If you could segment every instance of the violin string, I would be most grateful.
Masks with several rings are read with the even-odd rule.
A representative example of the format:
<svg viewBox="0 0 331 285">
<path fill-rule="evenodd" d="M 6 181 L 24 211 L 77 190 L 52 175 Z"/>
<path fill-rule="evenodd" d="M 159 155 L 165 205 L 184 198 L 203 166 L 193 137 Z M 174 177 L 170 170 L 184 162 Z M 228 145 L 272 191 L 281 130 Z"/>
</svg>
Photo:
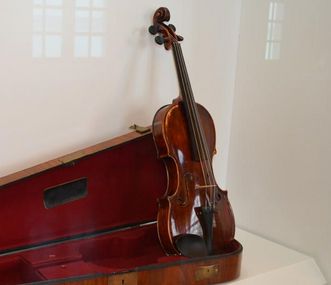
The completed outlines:
<svg viewBox="0 0 331 285">
<path fill-rule="evenodd" d="M 179 44 L 178 43 L 178 48 L 176 44 L 178 58 L 180 62 L 181 71 L 183 79 L 184 94 L 186 98 L 187 108 L 188 106 L 188 111 L 190 112 L 191 122 L 194 123 L 195 118 L 194 115 L 194 111 L 190 96 L 189 95 L 189 86 L 187 78 L 185 75 L 187 75 L 187 72 L 185 72 L 185 64 L 182 56 L 181 55 L 179 48 Z M 196 127 L 197 126 L 193 124 L 192 127 L 193 131 L 194 131 L 197 149 L 199 156 L 199 160 L 202 162 L 203 158 L 201 154 L 201 142 L 199 136 L 197 135 L 198 131 Z"/>
<path fill-rule="evenodd" d="M 189 92 L 189 88 L 186 76 L 184 76 L 188 73 L 185 74 L 185 68 L 184 61 L 176 44 L 176 49 L 180 66 L 180 71 L 182 75 L 183 88 L 184 94 L 186 100 L 185 101 L 187 105 L 187 109 L 190 114 L 189 115 L 191 119 L 191 122 L 194 123 L 194 111 L 192 107 L 193 107 L 190 101 Z M 192 124 L 192 130 L 194 133 L 194 138 L 196 142 L 197 150 L 199 156 L 199 160 L 202 162 L 203 158 L 201 154 L 201 150 L 200 146 L 201 144 L 199 136 L 197 134 L 197 130 L 196 125 Z"/>
<path fill-rule="evenodd" d="M 185 71 L 183 66 L 183 62 L 178 49 L 177 45 L 175 43 L 175 50 L 178 62 L 179 72 L 181 78 L 183 95 L 185 100 L 184 103 L 190 104 L 188 103 L 190 103 L 187 97 L 188 92 L 188 88 L 186 80 L 184 74 L 185 76 Z M 193 125 L 192 131 L 194 132 L 194 138 L 197 146 L 199 143 L 198 138 L 196 134 L 196 130 Z M 189 115 L 191 120 L 190 120 L 191 122 L 194 118 L 193 119 L 192 109 L 188 108 L 187 109 L 188 113 L 189 112 L 188 116 Z M 201 158 L 201 156 L 200 149 L 197 149 L 200 160 Z M 191 107 L 188 105 L 187 105 L 187 107 Z"/>
<path fill-rule="evenodd" d="M 184 65 L 182 57 L 180 56 L 180 52 L 178 46 L 180 45 L 177 43 L 173 43 L 173 49 L 175 57 L 175 62 L 178 70 L 178 74 L 180 78 L 180 80 L 183 96 L 185 100 L 184 101 L 187 105 L 187 110 L 188 114 L 186 115 L 190 116 L 191 123 L 194 118 L 192 113 L 193 111 L 189 104 L 190 104 L 188 96 L 188 92 L 187 79 L 185 79 L 185 65 Z M 202 161 L 201 151 L 199 148 L 199 139 L 197 135 L 197 131 L 194 126 L 193 124 L 192 126 L 192 130 L 193 134 L 192 134 L 196 144 L 197 150 L 199 156 L 199 160 Z M 210 204 L 210 198 L 206 191 L 206 199 L 209 206 Z M 204 180 L 206 180 L 206 176 L 203 168 L 202 167 L 203 177 L 204 175 Z"/>
<path fill-rule="evenodd" d="M 201 128 L 201 124 L 199 121 L 198 111 L 196 107 L 196 105 L 194 101 L 193 93 L 192 89 L 190 85 L 190 81 L 189 81 L 187 72 L 184 72 L 186 87 L 187 85 L 187 95 L 190 97 L 188 101 L 192 110 L 193 115 L 195 115 L 196 116 L 192 119 L 195 120 L 195 126 L 198 131 L 200 126 L 200 130 L 204 130 Z M 207 148 L 201 147 L 202 151 L 203 151 L 205 156 L 208 154 L 206 150 L 208 149 L 205 149 Z M 184 69 L 185 67 L 185 65 L 182 53 L 181 54 L 181 60 L 184 64 Z M 200 141 L 200 145 L 203 146 L 203 142 Z M 201 134 L 200 138 L 204 138 L 203 134 L 202 136 Z M 204 159 L 208 159 L 209 154 L 206 158 Z"/>
<path fill-rule="evenodd" d="M 197 129 L 199 130 L 200 134 L 202 150 L 204 152 L 205 158 L 205 162 L 204 160 L 208 173 L 208 184 L 211 185 L 215 185 L 216 183 L 213 172 L 212 165 L 211 156 L 208 144 L 207 143 L 205 132 L 202 126 L 201 119 L 199 115 L 199 114 L 196 103 L 194 101 L 193 92 L 191 86 L 190 87 L 190 94 L 192 97 L 193 107 L 195 110 L 194 115 L 195 113 L 196 119 L 195 117 L 197 124 Z M 212 191 L 213 197 L 212 202 L 214 207 L 216 202 L 216 197 L 215 186 L 214 186 L 209 190 Z"/>
<path fill-rule="evenodd" d="M 199 154 L 200 161 L 204 161 L 204 157 L 201 154 L 201 141 L 199 136 L 198 135 L 198 129 L 196 126 L 194 112 L 192 98 L 189 93 L 189 85 L 187 77 L 187 72 L 185 72 L 185 65 L 184 60 L 179 48 L 179 43 L 178 46 L 178 54 L 180 62 L 182 69 L 184 88 L 185 87 L 186 102 L 188 105 L 188 110 L 190 111 L 191 115 L 191 120 L 193 124 L 192 127 L 195 134 L 196 139 L 197 143 L 197 150 Z"/>
<path fill-rule="evenodd" d="M 199 159 L 201 164 L 203 164 L 203 163 L 206 158 L 201 155 L 203 154 L 204 156 L 207 155 L 203 152 L 204 150 L 202 146 L 201 136 L 199 134 L 199 130 L 196 123 L 196 117 L 194 113 L 195 110 L 194 107 L 195 104 L 193 100 L 193 96 L 190 96 L 190 89 L 187 71 L 185 73 L 185 65 L 182 53 L 181 52 L 179 44 L 178 43 L 179 49 L 179 51 L 178 51 L 183 71 L 184 81 L 187 100 L 188 107 L 191 113 L 191 120 L 193 124 L 192 127 L 194 131 L 196 137 L 197 145 L 197 150 L 199 154 L 200 159 Z M 204 175 L 204 179 L 207 184 L 209 184 L 208 174 L 207 176 L 205 173 L 205 167 L 202 165 L 202 170 Z M 206 194 L 207 196 L 207 191 Z"/>
<path fill-rule="evenodd" d="M 205 157 L 206 161 L 206 166 L 210 175 L 208 177 L 208 184 L 211 185 L 215 185 L 216 183 L 213 172 L 212 167 L 212 163 L 211 159 L 212 159 L 206 139 L 206 136 L 203 128 L 202 127 L 201 121 L 197 108 L 197 106 L 194 101 L 193 91 L 189 81 L 188 79 L 189 87 L 189 95 L 191 96 L 191 100 L 193 107 L 196 111 L 192 113 L 195 114 L 197 124 L 197 128 L 200 133 L 200 137 L 202 140 L 201 145 L 204 152 Z M 213 196 L 213 203 L 215 207 L 216 201 L 216 193 L 215 189 L 216 185 L 212 188 Z M 187 72 L 185 76 L 188 76 Z"/>
<path fill-rule="evenodd" d="M 187 96 L 189 96 L 188 105 L 189 103 L 192 110 L 193 117 L 193 121 L 195 124 L 196 131 L 198 134 L 200 153 L 202 151 L 204 155 L 204 159 L 200 162 L 204 161 L 206 165 L 207 171 L 207 179 L 205 178 L 208 185 L 214 185 L 216 184 L 213 172 L 212 167 L 211 155 L 207 143 L 205 134 L 203 129 L 198 111 L 197 106 L 194 100 L 193 92 L 188 76 L 186 69 L 185 63 L 181 49 L 180 45 L 178 42 L 179 51 L 182 63 L 184 70 L 184 77 L 185 77 L 184 81 L 186 85 L 187 92 Z M 215 186 L 210 190 L 213 190 L 213 204 L 215 207 L 216 199 L 216 195 Z M 202 164 L 202 168 L 204 168 L 203 166 Z"/>
<path fill-rule="evenodd" d="M 193 93 L 188 76 L 183 55 L 181 51 L 180 45 L 179 43 L 175 45 L 176 53 L 178 54 L 180 62 L 184 88 L 185 88 L 184 92 L 186 92 L 187 102 L 189 111 L 190 111 L 193 125 L 193 129 L 197 146 L 203 173 L 205 182 L 209 185 L 214 185 L 216 181 L 212 181 L 213 177 L 213 174 L 211 165 L 209 148 L 207 148 L 206 140 L 198 112 L 197 107 L 194 101 Z M 215 202 L 215 191 L 213 191 L 213 201 L 213 205 Z M 211 200 L 206 190 L 206 193 L 207 199 Z M 208 173 L 205 176 L 205 167 L 206 167 Z M 211 202 L 209 201 L 209 206 Z M 202 157 L 201 152 L 203 155 Z"/>
</svg>

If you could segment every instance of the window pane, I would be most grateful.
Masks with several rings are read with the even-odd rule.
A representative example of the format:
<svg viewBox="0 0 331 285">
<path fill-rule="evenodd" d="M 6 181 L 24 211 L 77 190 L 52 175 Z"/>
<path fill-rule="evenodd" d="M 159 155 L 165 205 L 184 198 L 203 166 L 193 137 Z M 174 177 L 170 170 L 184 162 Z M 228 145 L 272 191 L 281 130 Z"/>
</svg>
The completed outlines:
<svg viewBox="0 0 331 285">
<path fill-rule="evenodd" d="M 268 60 L 270 59 L 270 42 L 267 42 L 266 44 L 265 59 Z"/>
<path fill-rule="evenodd" d="M 62 37 L 57 35 L 50 35 L 45 37 L 45 56 L 48 57 L 60 57 L 62 53 Z"/>
<path fill-rule="evenodd" d="M 75 38 L 75 42 L 74 53 L 75 57 L 88 57 L 89 53 L 89 40 L 88 36 L 76 36 Z"/>
<path fill-rule="evenodd" d="M 282 25 L 283 24 L 274 22 L 270 22 L 268 23 L 268 27 L 267 40 L 270 41 L 281 41 L 282 37 Z"/>
<path fill-rule="evenodd" d="M 34 8 L 33 11 L 33 28 L 34 32 L 41 32 L 43 29 L 43 10 L 38 8 Z"/>
<path fill-rule="evenodd" d="M 90 20 L 90 15 L 89 11 L 76 11 L 75 24 L 75 31 L 78 32 L 89 32 Z"/>
<path fill-rule="evenodd" d="M 35 5 L 43 5 L 44 4 L 44 0 L 34 0 L 33 3 Z"/>
<path fill-rule="evenodd" d="M 100 33 L 104 31 L 104 26 L 103 28 L 104 20 L 104 13 L 100 11 L 93 11 L 92 16 L 92 24 L 91 31 L 94 33 Z"/>
<path fill-rule="evenodd" d="M 268 41 L 272 40 L 273 27 L 273 23 L 271 22 L 268 23 L 267 39 Z"/>
<path fill-rule="evenodd" d="M 93 7 L 97 8 L 101 8 L 104 7 L 104 0 L 92 0 L 93 2 L 92 3 Z"/>
<path fill-rule="evenodd" d="M 42 36 L 40 35 L 34 35 L 33 37 L 32 54 L 33 57 L 42 57 L 43 49 Z"/>
<path fill-rule="evenodd" d="M 272 35 L 271 40 L 278 41 L 280 41 L 282 36 L 281 33 L 281 24 L 279 23 L 273 23 L 272 26 Z"/>
<path fill-rule="evenodd" d="M 268 17 L 269 21 L 273 20 L 274 7 L 274 3 L 272 2 L 270 2 L 269 7 L 269 16 Z"/>
<path fill-rule="evenodd" d="M 270 59 L 279 59 L 280 57 L 280 43 L 276 42 L 272 43 L 271 44 L 271 55 Z"/>
<path fill-rule="evenodd" d="M 280 21 L 284 20 L 284 3 L 277 2 L 273 5 L 275 5 L 274 12 L 274 20 Z"/>
<path fill-rule="evenodd" d="M 91 39 L 91 56 L 94 57 L 101 57 L 103 53 L 103 41 L 101 36 L 93 36 Z"/>
<path fill-rule="evenodd" d="M 90 5 L 90 0 L 76 0 L 76 7 L 89 7 Z"/>
<path fill-rule="evenodd" d="M 58 9 L 46 9 L 45 18 L 45 31 L 48 32 L 61 32 L 62 30 L 62 11 Z"/>
<path fill-rule="evenodd" d="M 62 4 L 62 0 L 46 0 L 46 5 L 53 6 L 61 6 Z"/>
</svg>

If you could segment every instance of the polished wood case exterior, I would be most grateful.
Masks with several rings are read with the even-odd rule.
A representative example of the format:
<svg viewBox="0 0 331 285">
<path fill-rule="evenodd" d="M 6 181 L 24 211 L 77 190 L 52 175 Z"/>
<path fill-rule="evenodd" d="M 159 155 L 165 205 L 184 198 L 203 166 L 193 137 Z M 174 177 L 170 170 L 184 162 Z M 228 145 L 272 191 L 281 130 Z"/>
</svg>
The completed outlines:
<svg viewBox="0 0 331 285">
<path fill-rule="evenodd" d="M 147 269 L 142 268 L 135 271 L 107 276 L 94 277 L 72 278 L 71 280 L 51 282 L 44 283 L 46 284 L 80 285 L 163 285 L 208 285 L 221 283 L 236 279 L 240 274 L 241 254 L 242 248 L 238 242 L 236 251 L 228 255 L 218 256 L 208 259 L 193 260 L 183 263 L 184 262 L 170 264 L 158 267 L 152 266 Z M 41 283 L 38 285 L 45 285 Z"/>
</svg>

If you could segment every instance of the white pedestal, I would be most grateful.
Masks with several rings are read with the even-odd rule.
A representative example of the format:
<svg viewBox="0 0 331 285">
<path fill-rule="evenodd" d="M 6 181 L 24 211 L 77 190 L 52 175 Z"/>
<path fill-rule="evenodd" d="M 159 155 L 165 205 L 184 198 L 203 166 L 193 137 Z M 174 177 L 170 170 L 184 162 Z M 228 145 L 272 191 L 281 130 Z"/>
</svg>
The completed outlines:
<svg viewBox="0 0 331 285">
<path fill-rule="evenodd" d="M 236 239 L 241 242 L 244 248 L 240 278 L 234 281 L 226 283 L 224 284 L 249 285 L 285 285 L 289 284 L 312 285 L 324 285 L 327 283 L 313 258 L 300 253 L 242 230 L 237 229 L 236 235 Z"/>
</svg>

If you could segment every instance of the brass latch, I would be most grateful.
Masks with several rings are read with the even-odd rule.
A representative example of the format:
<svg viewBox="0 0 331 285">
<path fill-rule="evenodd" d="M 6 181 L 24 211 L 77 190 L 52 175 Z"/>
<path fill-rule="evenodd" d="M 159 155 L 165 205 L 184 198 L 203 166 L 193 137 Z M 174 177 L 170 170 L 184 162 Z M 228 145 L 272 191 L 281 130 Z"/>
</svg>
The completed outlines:
<svg viewBox="0 0 331 285">
<path fill-rule="evenodd" d="M 218 265 L 211 265 L 209 266 L 202 266 L 196 270 L 195 274 L 195 278 L 197 282 L 198 281 L 211 278 L 217 275 L 219 271 Z"/>
</svg>

